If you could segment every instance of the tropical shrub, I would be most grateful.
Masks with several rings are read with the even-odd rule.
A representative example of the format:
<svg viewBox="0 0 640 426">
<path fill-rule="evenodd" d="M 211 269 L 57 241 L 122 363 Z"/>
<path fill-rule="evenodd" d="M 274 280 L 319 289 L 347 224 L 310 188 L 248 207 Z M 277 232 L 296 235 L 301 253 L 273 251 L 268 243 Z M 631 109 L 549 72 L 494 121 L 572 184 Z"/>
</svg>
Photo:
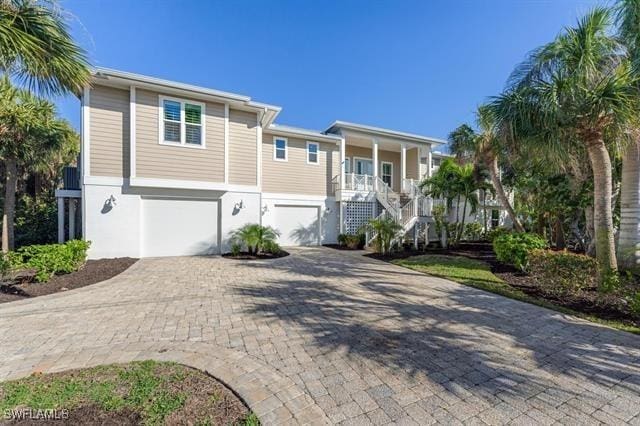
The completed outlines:
<svg viewBox="0 0 640 426">
<path fill-rule="evenodd" d="M 533 249 L 528 254 L 528 269 L 529 273 L 539 288 L 544 292 L 555 297 L 558 297 L 575 294 L 580 291 L 596 289 L 598 285 L 599 270 L 597 260 L 589 256 L 571 253 L 566 251 L 555 251 L 539 249 Z"/>
<path fill-rule="evenodd" d="M 493 242 L 497 237 L 511 233 L 513 231 L 505 227 L 499 226 L 492 229 L 487 232 L 486 237 L 488 241 Z"/>
<path fill-rule="evenodd" d="M 280 246 L 276 241 L 268 240 L 266 241 L 265 241 L 261 250 L 265 253 L 276 255 L 281 254 L 282 250 Z"/>
<path fill-rule="evenodd" d="M 36 244 L 51 244 L 56 242 L 57 236 L 57 206 L 55 197 L 49 196 L 35 199 L 29 196 L 24 195 L 19 198 L 16 208 L 15 225 L 15 246 L 19 247 Z"/>
<path fill-rule="evenodd" d="M 402 228 L 402 226 L 392 218 L 386 218 L 376 219 L 378 218 L 369 220 L 368 225 L 376 235 L 375 240 L 375 249 L 382 254 L 386 254 L 390 252 L 392 243 L 395 237 L 398 236 L 399 232 Z"/>
<path fill-rule="evenodd" d="M 499 236 L 493 240 L 493 249 L 499 261 L 512 265 L 525 272 L 528 267 L 528 258 L 529 252 L 535 249 L 543 249 L 547 247 L 547 241 L 536 234 L 526 233 L 518 233 L 514 234 L 507 234 Z"/>
<path fill-rule="evenodd" d="M 354 235 L 348 234 L 340 234 L 338 237 L 338 242 L 340 246 L 346 247 L 350 249 L 361 249 L 364 247 L 366 238 L 364 233 L 359 233 Z"/>
<path fill-rule="evenodd" d="M 264 251 L 265 244 L 275 243 L 279 233 L 278 231 L 269 226 L 264 226 L 257 224 L 247 224 L 232 233 L 231 242 L 244 246 L 250 254 L 257 254 L 260 252 Z"/>
<path fill-rule="evenodd" d="M 47 282 L 54 274 L 62 274 L 74 272 L 82 266 L 86 259 L 86 253 L 89 247 L 90 243 L 83 240 L 72 240 L 62 244 L 34 245 L 22 247 L 15 251 L 7 254 L 7 258 L 11 269 L 35 269 L 36 273 L 35 278 L 37 282 Z"/>
<path fill-rule="evenodd" d="M 628 295 L 626 299 L 629 307 L 630 312 L 634 315 L 640 317 L 640 291 L 636 291 Z"/>
<path fill-rule="evenodd" d="M 464 234 L 467 239 L 474 241 L 480 240 L 483 230 L 483 224 L 476 222 L 472 222 L 465 225 L 465 229 Z"/>
</svg>

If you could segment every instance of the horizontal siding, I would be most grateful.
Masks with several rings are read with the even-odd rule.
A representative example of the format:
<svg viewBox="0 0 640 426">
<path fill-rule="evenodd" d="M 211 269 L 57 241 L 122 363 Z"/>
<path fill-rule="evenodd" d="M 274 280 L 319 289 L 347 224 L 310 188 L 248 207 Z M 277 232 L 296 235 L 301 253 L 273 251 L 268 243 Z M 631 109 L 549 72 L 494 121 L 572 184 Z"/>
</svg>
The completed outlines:
<svg viewBox="0 0 640 426">
<path fill-rule="evenodd" d="M 287 193 L 328 196 L 333 195 L 331 181 L 333 177 L 339 174 L 339 148 L 333 143 L 319 142 L 319 165 L 307 164 L 307 156 L 306 139 L 287 138 L 288 144 L 287 161 L 276 161 L 273 157 L 273 134 L 265 133 L 263 137 L 262 152 L 262 162 L 263 166 L 262 177 L 263 192 Z"/>
<path fill-rule="evenodd" d="M 407 149 L 406 157 L 407 179 L 419 179 L 419 170 L 418 163 L 419 159 L 418 154 L 418 148 Z"/>
<path fill-rule="evenodd" d="M 216 182 L 224 182 L 224 104 L 205 102 L 205 149 L 200 149 L 163 145 L 159 144 L 159 93 L 138 89 L 136 93 L 136 173 L 138 177 Z"/>
<path fill-rule="evenodd" d="M 231 109 L 229 113 L 229 183 L 241 185 L 257 185 L 257 114 L 249 112 L 236 110 Z"/>
<path fill-rule="evenodd" d="M 94 176 L 129 177 L 129 91 L 102 86 L 96 86 L 91 89 L 90 98 L 90 123 L 89 127 L 90 147 L 90 157 L 89 174 Z"/>
</svg>

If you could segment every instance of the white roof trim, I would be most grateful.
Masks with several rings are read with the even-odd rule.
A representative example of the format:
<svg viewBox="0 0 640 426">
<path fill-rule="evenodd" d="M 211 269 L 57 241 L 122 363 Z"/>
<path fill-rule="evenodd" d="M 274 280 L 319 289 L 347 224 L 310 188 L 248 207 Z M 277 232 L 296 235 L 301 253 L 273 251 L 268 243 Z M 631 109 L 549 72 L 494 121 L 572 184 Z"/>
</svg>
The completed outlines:
<svg viewBox="0 0 640 426">
<path fill-rule="evenodd" d="M 153 77 L 117 70 L 106 68 L 95 68 L 92 73 L 95 80 L 99 82 L 102 78 L 107 81 L 112 80 L 120 80 L 128 82 L 133 85 L 138 84 L 194 93 L 200 95 L 214 97 L 223 102 L 228 102 L 234 104 L 240 104 L 246 107 L 258 110 L 268 110 L 274 114 L 273 119 L 281 111 L 281 107 L 254 101 L 248 96 L 241 95 L 217 90 Z"/>
<path fill-rule="evenodd" d="M 327 128 L 326 132 L 330 132 L 334 128 L 364 132 L 400 139 L 416 142 L 420 142 L 434 144 L 446 144 L 447 142 L 441 139 L 423 136 L 414 134 L 376 127 L 342 121 L 336 121 Z"/>
<path fill-rule="evenodd" d="M 338 143 L 342 138 L 336 135 L 326 134 L 318 131 L 283 125 L 276 124 L 272 124 L 264 130 L 267 132 L 286 136 L 288 135 L 293 136 L 297 136 L 319 140 L 323 140 Z"/>
</svg>

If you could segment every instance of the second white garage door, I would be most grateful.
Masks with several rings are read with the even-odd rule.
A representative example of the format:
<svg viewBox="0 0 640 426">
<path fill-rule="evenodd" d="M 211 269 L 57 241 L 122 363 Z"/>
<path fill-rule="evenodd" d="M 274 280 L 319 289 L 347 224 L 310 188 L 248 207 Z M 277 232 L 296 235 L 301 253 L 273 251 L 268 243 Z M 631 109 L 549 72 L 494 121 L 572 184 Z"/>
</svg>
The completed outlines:
<svg viewBox="0 0 640 426">
<path fill-rule="evenodd" d="M 280 231 L 279 244 L 283 246 L 297 246 L 320 245 L 320 234 L 319 207 L 315 206 L 279 205 L 275 205 L 274 218 L 275 228 Z"/>
<path fill-rule="evenodd" d="M 142 232 L 142 255 L 145 257 L 199 255 L 218 253 L 218 200 L 171 199 L 161 198 L 143 198 L 142 203 Z"/>
</svg>

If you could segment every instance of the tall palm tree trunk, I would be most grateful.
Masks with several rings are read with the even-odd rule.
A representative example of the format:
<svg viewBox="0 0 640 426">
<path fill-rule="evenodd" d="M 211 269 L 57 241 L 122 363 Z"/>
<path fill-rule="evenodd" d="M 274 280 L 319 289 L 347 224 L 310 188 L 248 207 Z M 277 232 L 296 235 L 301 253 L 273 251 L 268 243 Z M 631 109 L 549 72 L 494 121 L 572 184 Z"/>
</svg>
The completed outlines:
<svg viewBox="0 0 640 426">
<path fill-rule="evenodd" d="M 623 269 L 636 269 L 640 267 L 640 149 L 640 139 L 634 143 L 629 145 L 624 154 L 622 165 L 622 178 L 620 198 L 620 227 L 618 235 L 618 246 L 617 251 L 618 266 Z"/>
<path fill-rule="evenodd" d="M 468 198 L 469 197 L 465 196 L 463 207 L 462 221 L 458 232 L 457 241 L 461 241 L 462 236 L 463 236 L 466 217 L 467 202 Z"/>
<path fill-rule="evenodd" d="M 5 171 L 6 175 L 5 186 L 5 194 L 3 210 L 2 227 L 2 251 L 6 253 L 14 248 L 14 227 L 15 205 L 17 178 L 17 163 L 15 159 L 7 159 L 5 162 Z"/>
<path fill-rule="evenodd" d="M 617 269 L 616 257 L 614 240 L 613 217 L 611 204 L 612 198 L 612 169 L 609 155 L 601 135 L 596 135 L 592 140 L 587 141 L 587 149 L 594 177 L 594 222 L 596 257 L 604 269 L 605 274 Z"/>
<path fill-rule="evenodd" d="M 499 177 L 499 170 L 497 157 L 491 156 L 486 163 L 490 176 L 493 185 L 497 196 L 502 206 L 506 209 L 507 213 L 512 221 L 513 225 L 517 232 L 525 232 L 524 228 L 517 217 L 513 208 L 507 197 Z"/>
</svg>

